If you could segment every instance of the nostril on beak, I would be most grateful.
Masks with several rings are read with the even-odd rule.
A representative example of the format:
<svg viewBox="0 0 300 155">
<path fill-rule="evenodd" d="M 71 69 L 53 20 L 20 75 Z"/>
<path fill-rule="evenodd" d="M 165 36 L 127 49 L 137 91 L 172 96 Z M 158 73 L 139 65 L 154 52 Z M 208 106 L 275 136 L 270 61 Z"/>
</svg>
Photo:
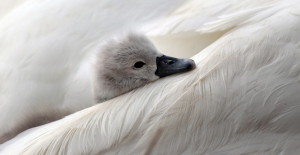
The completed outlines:
<svg viewBox="0 0 300 155">
<path fill-rule="evenodd" d="M 168 65 L 170 65 L 174 63 L 174 61 L 172 60 L 164 60 L 164 63 Z"/>
</svg>

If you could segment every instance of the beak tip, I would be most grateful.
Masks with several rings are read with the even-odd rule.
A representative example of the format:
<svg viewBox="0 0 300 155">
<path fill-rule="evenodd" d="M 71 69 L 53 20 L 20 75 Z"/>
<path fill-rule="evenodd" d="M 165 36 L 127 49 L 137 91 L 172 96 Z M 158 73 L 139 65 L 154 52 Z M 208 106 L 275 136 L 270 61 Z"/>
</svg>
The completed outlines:
<svg viewBox="0 0 300 155">
<path fill-rule="evenodd" d="M 196 67 L 195 61 L 191 59 L 188 59 L 189 63 L 187 67 L 187 70 L 190 71 L 195 69 Z"/>
</svg>

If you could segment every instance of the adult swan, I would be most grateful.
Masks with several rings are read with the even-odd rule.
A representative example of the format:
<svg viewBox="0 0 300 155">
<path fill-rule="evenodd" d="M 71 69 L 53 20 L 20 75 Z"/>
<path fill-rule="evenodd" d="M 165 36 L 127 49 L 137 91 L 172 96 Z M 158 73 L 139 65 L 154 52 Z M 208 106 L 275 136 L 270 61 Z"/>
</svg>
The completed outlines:
<svg viewBox="0 0 300 155">
<path fill-rule="evenodd" d="M 298 1 L 288 0 L 290 1 L 270 1 L 270 4 L 260 4 L 258 8 L 252 5 L 246 5 L 250 8 L 226 15 L 193 29 L 200 32 L 197 38 L 201 38 L 201 33 L 223 30 L 228 32 L 221 37 L 194 57 L 197 64 L 197 69 L 187 74 L 164 79 L 114 99 L 81 111 L 55 122 L 28 132 L 19 138 L 7 143 L 1 153 L 6 154 L 126 154 L 299 154 L 300 150 L 300 110 L 299 105 L 300 79 L 300 10 Z M 189 25 L 190 21 L 186 20 L 180 24 L 174 24 L 170 32 L 181 28 L 192 29 Z M 196 6 L 192 1 L 177 12 L 183 12 L 188 7 Z M 170 19 L 169 23 L 160 23 L 160 25 L 167 25 L 175 21 Z M 185 18 L 193 16 L 189 14 Z M 239 4 L 247 3 L 243 1 Z"/>
</svg>

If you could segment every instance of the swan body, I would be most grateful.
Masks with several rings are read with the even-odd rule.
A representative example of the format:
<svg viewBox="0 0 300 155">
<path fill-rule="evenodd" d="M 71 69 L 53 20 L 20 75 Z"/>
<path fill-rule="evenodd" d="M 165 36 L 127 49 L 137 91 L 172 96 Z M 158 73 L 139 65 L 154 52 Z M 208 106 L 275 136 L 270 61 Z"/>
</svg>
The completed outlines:
<svg viewBox="0 0 300 155">
<path fill-rule="evenodd" d="M 197 62 L 197 67 L 194 71 L 184 74 L 159 80 L 143 87 L 100 104 L 80 111 L 60 120 L 28 131 L 3 145 L 0 153 L 9 154 L 149 154 L 299 154 L 300 142 L 299 102 L 300 56 L 300 14 L 299 1 L 294 0 L 282 1 L 275 0 L 262 3 L 246 1 L 238 3 L 229 3 L 208 16 L 201 16 L 197 10 L 193 12 L 186 8 L 197 8 L 195 4 L 213 6 L 219 2 L 187 1 L 182 7 L 172 12 L 175 16 L 178 11 L 183 18 L 179 21 L 174 21 L 172 14 L 163 21 L 158 21 L 158 27 L 162 24 L 170 24 L 168 31 L 152 26 L 150 34 L 172 35 L 174 31 L 178 33 L 185 30 L 193 32 L 196 39 L 202 40 L 204 36 L 218 37 L 193 58 Z M 229 11 L 224 8 L 231 8 L 237 6 L 243 9 Z M 197 18 L 198 23 L 190 26 L 190 20 Z M 209 16 L 213 16 L 210 21 L 200 20 Z M 225 13 L 221 17 L 217 16 L 221 12 Z M 217 14 L 216 18 L 212 15 Z"/>
</svg>

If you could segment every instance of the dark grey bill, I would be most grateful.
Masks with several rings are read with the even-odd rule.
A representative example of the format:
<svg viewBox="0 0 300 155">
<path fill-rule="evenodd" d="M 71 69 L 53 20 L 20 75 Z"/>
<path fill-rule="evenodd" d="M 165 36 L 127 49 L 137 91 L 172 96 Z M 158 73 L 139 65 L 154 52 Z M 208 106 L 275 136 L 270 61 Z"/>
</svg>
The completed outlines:
<svg viewBox="0 0 300 155">
<path fill-rule="evenodd" d="M 185 72 L 193 70 L 196 66 L 194 61 L 191 59 L 180 59 L 163 55 L 164 56 L 158 57 L 156 59 L 157 69 L 155 73 L 157 76 L 162 77 L 163 77 L 174 74 L 179 73 Z"/>
</svg>

